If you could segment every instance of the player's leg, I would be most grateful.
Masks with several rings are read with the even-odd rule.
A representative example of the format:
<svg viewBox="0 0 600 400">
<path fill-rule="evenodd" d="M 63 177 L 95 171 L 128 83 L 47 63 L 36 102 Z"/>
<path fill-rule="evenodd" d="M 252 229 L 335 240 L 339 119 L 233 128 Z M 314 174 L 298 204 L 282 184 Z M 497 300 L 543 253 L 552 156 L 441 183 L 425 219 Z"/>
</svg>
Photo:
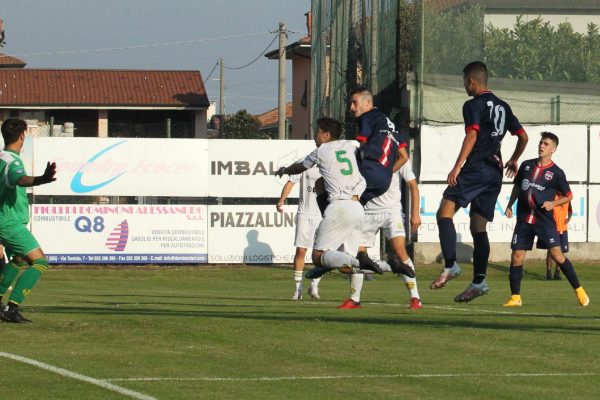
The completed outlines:
<svg viewBox="0 0 600 400">
<path fill-rule="evenodd" d="M 572 264 L 568 258 L 563 255 L 560 245 L 550 249 L 552 257 L 557 264 L 560 268 L 563 274 L 567 279 L 572 287 L 575 291 L 578 300 L 581 306 L 587 306 L 590 300 L 588 296 L 583 288 L 580 283 L 574 268 Z"/>
<path fill-rule="evenodd" d="M 485 279 L 487 272 L 487 268 L 490 251 L 489 239 L 487 233 L 487 227 L 488 219 L 485 217 L 477 213 L 473 213 L 470 217 L 470 228 L 473 239 L 473 284 L 481 284 Z"/>
<path fill-rule="evenodd" d="M 552 270 L 554 265 L 554 261 L 553 260 L 549 248 L 547 251 L 545 263 L 546 265 L 546 280 L 552 280 Z M 558 266 L 555 267 L 558 269 Z"/>
<path fill-rule="evenodd" d="M 445 264 L 444 269 L 438 278 L 431 283 L 430 288 L 435 289 L 444 287 L 447 282 L 460 274 L 460 268 L 456 262 L 456 230 L 453 221 L 454 216 L 459 207 L 455 201 L 444 198 L 441 203 L 436 215 L 441 249 Z"/>
<path fill-rule="evenodd" d="M 526 250 L 513 250 L 511 256 L 511 263 L 509 273 L 509 282 L 511 293 L 511 297 L 502 305 L 505 307 L 518 307 L 522 306 L 521 291 L 521 283 L 523 275 L 523 266 L 526 253 Z"/>
<path fill-rule="evenodd" d="M 20 274 L 15 283 L 6 307 L 2 314 L 2 319 L 8 322 L 21 323 L 32 322 L 20 314 L 19 307 L 34 288 L 42 274 L 49 268 L 48 261 L 40 247 L 30 251 L 26 254 L 25 259 L 30 266 Z M 31 238 L 35 240 L 32 235 Z"/>
<path fill-rule="evenodd" d="M 406 250 L 404 236 L 398 235 L 389 240 L 389 242 L 393 252 L 403 264 L 408 266 L 414 272 L 415 268 L 413 263 Z M 404 274 L 399 274 L 403 281 L 410 295 L 410 301 L 409 308 L 414 310 L 422 308 L 422 306 L 418 289 L 416 277 L 410 277 Z"/>
<path fill-rule="evenodd" d="M 302 285 L 304 265 L 305 265 L 305 258 L 307 249 L 302 247 L 297 247 L 295 252 L 293 268 L 294 268 L 294 276 L 295 290 L 291 300 L 301 300 L 302 298 L 303 285 Z"/>
<path fill-rule="evenodd" d="M 360 300 L 361 296 L 362 288 L 364 280 L 364 273 L 356 273 L 350 275 L 350 298 L 345 299 L 341 305 L 336 308 L 341 309 L 350 309 L 361 308 Z"/>
<path fill-rule="evenodd" d="M 565 232 L 559 233 L 560 243 L 563 254 L 565 254 L 569 252 L 569 248 L 568 233 L 566 230 Z M 553 280 L 561 280 L 560 271 L 560 267 L 556 264 L 554 272 Z"/>
<path fill-rule="evenodd" d="M 338 250 L 348 238 L 360 231 L 364 216 L 364 211 L 359 202 L 351 200 L 345 201 L 335 201 L 328 206 L 323 219 L 318 227 L 313 251 L 312 258 L 315 268 L 307 273 L 306 277 L 310 279 L 320 277 L 325 273 L 333 269 L 352 268 L 362 268 L 369 269 L 373 268 L 378 273 L 382 273 L 378 266 L 363 265 L 359 259 L 352 254 L 356 254 L 358 243 L 351 254 L 347 252 Z"/>
</svg>

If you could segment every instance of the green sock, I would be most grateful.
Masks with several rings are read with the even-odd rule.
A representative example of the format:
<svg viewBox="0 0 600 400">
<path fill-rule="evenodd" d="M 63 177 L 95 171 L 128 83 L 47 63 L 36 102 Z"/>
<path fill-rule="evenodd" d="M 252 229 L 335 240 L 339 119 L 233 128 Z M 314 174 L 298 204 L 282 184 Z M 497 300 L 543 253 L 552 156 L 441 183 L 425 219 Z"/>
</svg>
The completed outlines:
<svg viewBox="0 0 600 400">
<path fill-rule="evenodd" d="M 10 296 L 9 301 L 17 304 L 21 304 L 29 294 L 43 273 L 48 267 L 48 263 L 47 259 L 44 258 L 40 259 L 34 260 L 33 264 L 25 271 L 20 275 Z"/>
<path fill-rule="evenodd" d="M 18 275 L 22 268 L 28 264 L 23 261 L 17 265 L 14 261 L 5 265 L 0 276 L 0 296 L 4 295 L 15 279 Z"/>
</svg>

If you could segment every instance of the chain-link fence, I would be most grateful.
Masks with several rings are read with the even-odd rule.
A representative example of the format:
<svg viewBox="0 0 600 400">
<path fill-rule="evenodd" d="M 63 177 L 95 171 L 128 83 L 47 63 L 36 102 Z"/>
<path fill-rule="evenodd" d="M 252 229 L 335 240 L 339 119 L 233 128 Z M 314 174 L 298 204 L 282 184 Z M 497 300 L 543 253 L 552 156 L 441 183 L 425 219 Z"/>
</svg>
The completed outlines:
<svg viewBox="0 0 600 400">
<path fill-rule="evenodd" d="M 313 0 L 312 85 L 312 119 L 327 115 L 343 120 L 351 137 L 353 130 L 352 120 L 347 110 L 347 92 L 360 83 L 370 87 L 376 96 L 376 104 L 402 128 L 404 107 L 403 94 L 410 93 L 410 100 L 406 102 L 413 124 L 462 123 L 461 107 L 467 97 L 462 84 L 462 68 L 471 61 L 479 60 L 487 63 L 490 73 L 490 88 L 510 103 L 523 123 L 600 123 L 600 3 L 592 1 L 578 1 L 576 5 L 557 7 L 558 1 L 520 2 L 516 1 L 484 0 Z M 402 90 L 408 80 L 410 91 Z"/>
<path fill-rule="evenodd" d="M 404 81 L 410 64 L 403 39 L 413 26 L 401 23 L 404 14 L 412 15 L 412 6 L 406 2 L 394 0 L 312 0 L 313 19 L 312 66 L 312 110 L 313 126 L 316 119 L 321 116 L 330 116 L 344 121 L 346 126 L 346 135 L 352 137 L 355 133 L 355 124 L 347 109 L 348 92 L 358 85 L 366 85 L 374 93 L 376 105 L 393 118 L 399 116 L 400 106 L 400 86 Z"/>
</svg>

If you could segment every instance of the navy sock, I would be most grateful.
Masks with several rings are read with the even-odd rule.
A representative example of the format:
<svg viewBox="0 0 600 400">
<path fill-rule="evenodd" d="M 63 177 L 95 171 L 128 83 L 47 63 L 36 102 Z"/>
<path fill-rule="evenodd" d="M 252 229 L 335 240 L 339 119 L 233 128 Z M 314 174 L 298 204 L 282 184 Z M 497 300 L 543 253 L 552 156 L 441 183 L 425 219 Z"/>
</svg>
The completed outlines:
<svg viewBox="0 0 600 400">
<path fill-rule="evenodd" d="M 456 232 L 454 224 L 452 218 L 441 218 L 437 220 L 439 232 L 439 236 L 442 253 L 445 261 L 445 268 L 451 268 L 456 260 Z"/>
<path fill-rule="evenodd" d="M 520 288 L 523 275 L 523 265 L 515 266 L 511 265 L 509 272 L 509 279 L 511 294 L 516 295 L 520 295 Z"/>
<path fill-rule="evenodd" d="M 565 258 L 565 260 L 562 264 L 558 264 L 561 270 L 571 285 L 573 289 L 577 289 L 581 286 L 579 282 L 578 278 L 573 266 L 568 258 Z"/>
<path fill-rule="evenodd" d="M 487 270 L 487 266 L 490 252 L 490 247 L 487 232 L 473 232 L 472 234 L 474 243 L 473 258 L 473 265 L 474 271 L 473 284 L 480 284 L 485 279 Z"/>
</svg>

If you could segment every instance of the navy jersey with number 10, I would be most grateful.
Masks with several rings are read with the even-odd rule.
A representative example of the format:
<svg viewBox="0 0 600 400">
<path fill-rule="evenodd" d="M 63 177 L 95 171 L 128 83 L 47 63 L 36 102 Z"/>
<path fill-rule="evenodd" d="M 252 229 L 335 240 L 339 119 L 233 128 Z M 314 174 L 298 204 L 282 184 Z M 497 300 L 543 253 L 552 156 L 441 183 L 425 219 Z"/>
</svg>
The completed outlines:
<svg viewBox="0 0 600 400">
<path fill-rule="evenodd" d="M 482 161 L 486 161 L 497 164 L 502 168 L 502 162 L 500 150 L 501 142 L 507 131 L 514 135 L 522 134 L 524 130 L 508 104 L 497 97 L 491 91 L 484 91 L 473 98 L 465 102 L 463 106 L 463 115 L 465 126 L 465 132 L 472 130 L 477 131 L 477 139 L 473 149 L 467 158 L 466 164 L 471 164 Z"/>
</svg>

